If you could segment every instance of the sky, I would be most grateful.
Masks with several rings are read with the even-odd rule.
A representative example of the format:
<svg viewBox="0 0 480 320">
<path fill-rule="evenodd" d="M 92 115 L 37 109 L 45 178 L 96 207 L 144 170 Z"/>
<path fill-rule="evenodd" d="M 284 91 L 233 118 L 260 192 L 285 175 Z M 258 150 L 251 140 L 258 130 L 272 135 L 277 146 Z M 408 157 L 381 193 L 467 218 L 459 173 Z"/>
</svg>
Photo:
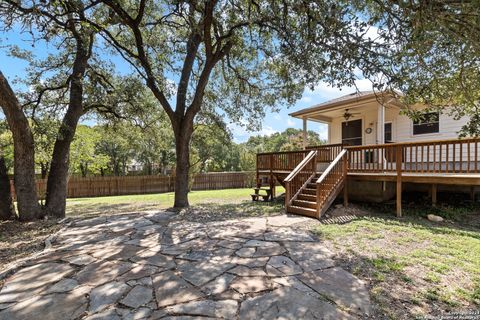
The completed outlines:
<svg viewBox="0 0 480 320">
<path fill-rule="evenodd" d="M 350 87 L 334 88 L 321 81 L 313 90 L 307 89 L 305 90 L 301 99 L 297 101 L 293 107 L 281 109 L 278 113 L 269 113 L 264 120 L 261 131 L 254 132 L 248 131 L 241 126 L 233 123 L 228 126 L 232 132 L 234 141 L 238 143 L 247 141 L 250 136 L 257 135 L 269 135 L 274 133 L 283 131 L 288 128 L 294 128 L 301 129 L 303 125 L 301 120 L 289 116 L 288 114 L 329 100 L 344 95 L 355 92 L 356 88 Z M 36 56 L 40 58 L 45 56 L 49 53 L 57 49 L 53 46 L 40 42 L 36 42 L 34 48 L 28 35 L 22 34 L 18 31 L 11 31 L 3 34 L 0 38 L 0 71 L 4 74 L 15 89 L 18 85 L 12 82 L 18 77 L 23 77 L 26 73 L 28 63 L 22 60 L 11 57 L 6 53 L 5 46 L 15 44 L 21 48 L 33 50 Z M 327 139 L 328 129 L 326 125 L 309 121 L 307 124 L 308 129 L 317 132 L 322 139 Z M 130 68 L 127 63 L 120 58 L 114 57 L 112 59 L 121 73 L 126 73 Z M 355 82 L 357 87 L 360 91 L 369 90 L 372 88 L 370 81 L 365 79 L 360 79 Z M 92 125 L 92 120 L 87 120 L 83 122 Z"/>
</svg>

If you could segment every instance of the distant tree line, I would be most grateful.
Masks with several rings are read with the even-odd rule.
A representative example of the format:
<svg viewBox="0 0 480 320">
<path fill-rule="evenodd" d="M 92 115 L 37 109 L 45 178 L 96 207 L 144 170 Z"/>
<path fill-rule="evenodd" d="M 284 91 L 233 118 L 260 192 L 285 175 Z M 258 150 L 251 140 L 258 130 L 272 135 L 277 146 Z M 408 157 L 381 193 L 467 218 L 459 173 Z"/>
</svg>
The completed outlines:
<svg viewBox="0 0 480 320">
<path fill-rule="evenodd" d="M 173 133 L 167 129 L 163 130 L 157 127 L 142 128 L 129 121 L 117 121 L 113 123 L 107 123 L 90 126 L 82 124 L 77 129 L 70 150 L 69 174 L 85 177 L 90 176 L 123 176 L 131 174 L 142 175 L 165 175 L 173 173 L 175 169 L 175 151 Z M 302 130 L 291 128 L 269 135 L 258 135 L 250 137 L 246 142 L 236 143 L 228 129 L 218 127 L 213 124 L 198 124 L 195 128 L 192 141 L 191 164 L 191 173 L 198 173 L 232 171 L 254 171 L 256 164 L 256 153 L 267 152 L 299 150 L 303 148 L 303 135 Z M 51 120 L 37 120 L 31 124 L 35 145 L 35 160 L 37 177 L 43 179 L 47 178 L 50 165 L 50 155 L 53 149 L 56 134 L 59 123 Z M 0 143 L 4 151 L 4 159 L 7 172 L 13 174 L 13 145 L 12 134 L 7 128 L 5 121 L 0 121 Z M 308 144 L 313 145 L 323 144 L 319 134 L 313 131 L 308 131 Z M 154 125 L 161 126 L 161 121 Z"/>
</svg>

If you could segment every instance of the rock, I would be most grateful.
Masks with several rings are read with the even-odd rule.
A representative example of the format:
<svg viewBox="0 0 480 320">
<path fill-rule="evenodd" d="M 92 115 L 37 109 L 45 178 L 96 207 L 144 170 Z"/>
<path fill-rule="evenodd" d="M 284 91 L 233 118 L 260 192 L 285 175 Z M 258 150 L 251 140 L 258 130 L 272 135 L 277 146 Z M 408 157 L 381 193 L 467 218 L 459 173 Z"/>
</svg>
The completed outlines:
<svg viewBox="0 0 480 320">
<path fill-rule="evenodd" d="M 87 266 L 81 271 L 77 275 L 76 280 L 81 284 L 87 284 L 93 286 L 97 286 L 115 279 L 119 276 L 128 271 L 132 269 L 133 264 L 126 262 L 101 261 L 94 263 Z"/>
<path fill-rule="evenodd" d="M 134 239 L 127 241 L 126 244 L 149 248 L 155 247 L 160 245 L 161 234 L 152 234 L 147 236 L 143 233 L 149 232 L 147 231 L 142 232 L 138 232 L 133 235 Z"/>
<path fill-rule="evenodd" d="M 164 317 L 168 315 L 168 313 L 164 310 L 166 309 L 159 309 L 161 310 L 157 310 L 153 311 L 153 312 L 149 318 L 149 320 L 154 320 L 163 319 L 167 319 Z"/>
<path fill-rule="evenodd" d="M 121 320 L 120 316 L 117 314 L 116 310 L 112 308 L 113 309 L 106 310 L 100 313 L 94 314 L 89 316 L 84 320 Z"/>
<path fill-rule="evenodd" d="M 82 266 L 87 265 L 92 263 L 97 260 L 96 259 L 89 255 L 85 254 L 81 254 L 81 255 L 72 256 L 63 258 L 62 260 L 74 265 L 78 266 Z"/>
<path fill-rule="evenodd" d="M 285 277 L 277 278 L 272 278 L 272 281 L 280 285 L 287 287 L 292 287 L 297 290 L 302 292 L 309 293 L 309 295 L 318 295 L 315 291 L 304 284 L 300 281 L 294 276 L 289 276 Z"/>
<path fill-rule="evenodd" d="M 225 300 L 219 301 L 206 300 L 202 301 L 196 301 L 183 304 L 180 304 L 173 306 L 167 308 L 167 312 L 171 314 L 192 315 L 198 316 L 231 319 L 235 318 L 236 312 L 238 307 L 238 303 L 234 300 Z"/>
<path fill-rule="evenodd" d="M 315 241 L 312 237 L 312 236 L 305 232 L 289 229 L 291 228 L 276 228 L 275 230 L 267 233 L 265 233 L 265 240 L 270 241 L 294 241 L 311 242 Z"/>
<path fill-rule="evenodd" d="M 219 294 L 225 291 L 229 288 L 230 283 L 232 282 L 235 277 L 234 275 L 230 274 L 225 274 L 221 276 L 220 276 L 205 285 L 200 289 L 208 295 L 214 295 Z"/>
<path fill-rule="evenodd" d="M 428 214 L 427 217 L 427 219 L 433 222 L 441 222 L 445 220 L 441 217 L 433 214 Z"/>
<path fill-rule="evenodd" d="M 76 280 L 67 278 L 61 280 L 46 290 L 45 294 L 56 293 L 67 292 L 72 290 L 73 289 L 78 286 L 78 282 Z"/>
<path fill-rule="evenodd" d="M 87 307 L 87 300 L 86 296 L 91 288 L 83 286 L 71 291 L 72 292 L 46 295 L 35 295 L 27 294 L 27 300 L 24 300 L 0 312 L 0 320 L 30 320 L 38 316 L 43 320 L 74 319 L 79 318 L 85 311 Z"/>
<path fill-rule="evenodd" d="M 234 257 L 230 262 L 235 264 L 242 265 L 252 268 L 257 267 L 264 267 L 269 259 L 269 257 L 246 258 L 237 257 Z"/>
<path fill-rule="evenodd" d="M 194 251 L 185 252 L 176 257 L 178 258 L 191 261 L 198 261 L 207 260 L 211 259 L 213 254 L 211 251 L 207 250 L 192 250 Z"/>
<path fill-rule="evenodd" d="M 304 242 L 286 242 L 284 247 L 288 250 L 288 255 L 299 265 L 300 265 L 305 272 L 312 271 L 329 268 L 334 266 L 334 262 L 331 258 L 335 255 L 331 251 L 326 248 L 322 243 L 310 243 L 306 246 Z"/>
<path fill-rule="evenodd" d="M 252 258 L 270 256 L 276 255 L 280 255 L 286 252 L 286 249 L 281 246 L 277 243 L 274 243 L 275 245 L 262 246 L 258 247 L 245 247 L 238 250 L 235 253 L 237 256 L 245 258 Z"/>
<path fill-rule="evenodd" d="M 237 275 L 242 277 L 261 276 L 267 276 L 267 275 L 263 269 L 257 268 L 249 268 L 245 266 L 238 266 L 228 271 L 229 273 Z"/>
<path fill-rule="evenodd" d="M 247 247 L 278 247 L 279 245 L 278 243 L 274 242 L 265 241 L 257 240 L 249 240 L 242 246 Z"/>
<path fill-rule="evenodd" d="M 15 304 L 16 303 L 4 303 L 0 304 L 0 310 L 2 310 L 6 309 L 11 306 Z"/>
<path fill-rule="evenodd" d="M 143 305 L 144 305 L 151 301 L 153 296 L 152 289 L 141 285 L 137 285 L 132 289 L 130 291 L 125 298 L 124 298 L 119 302 L 122 304 L 128 307 L 136 309 Z"/>
<path fill-rule="evenodd" d="M 369 315 L 370 311 L 370 304 L 369 293 L 364 282 L 348 272 L 341 268 L 337 267 L 329 269 L 320 270 L 302 274 L 298 278 L 299 280 L 323 296 L 326 296 L 337 304 L 349 309 L 358 314 L 364 314 Z"/>
<path fill-rule="evenodd" d="M 141 279 L 149 276 L 159 272 L 160 270 L 159 268 L 151 265 L 143 265 L 143 264 L 135 267 L 130 270 L 119 277 L 117 277 L 117 280 L 123 282 L 127 282 L 133 280 Z"/>
<path fill-rule="evenodd" d="M 220 223 L 216 222 L 207 224 L 209 228 L 208 233 L 209 237 L 216 239 L 240 238 L 259 239 L 263 240 L 263 236 L 266 228 L 266 218 L 248 218 L 250 219 L 235 220 L 231 220 L 224 222 Z"/>
<path fill-rule="evenodd" d="M 239 242 L 232 241 L 228 240 L 222 240 L 218 242 L 217 245 L 218 246 L 230 249 L 240 249 L 242 246 L 243 245 Z"/>
<path fill-rule="evenodd" d="M 256 249 L 251 247 L 247 247 L 249 248 L 242 248 L 236 251 L 235 254 L 240 257 L 248 258 L 253 257 L 256 251 Z"/>
<path fill-rule="evenodd" d="M 127 313 L 122 316 L 122 320 L 135 320 L 146 319 L 152 314 L 153 310 L 149 308 L 143 307 L 135 310 L 133 310 Z"/>
<path fill-rule="evenodd" d="M 274 256 L 269 259 L 267 266 L 267 273 L 271 276 L 287 276 L 301 274 L 303 270 L 296 263 L 289 258 L 284 256 Z M 269 269 L 270 266 L 273 270 Z"/>
<path fill-rule="evenodd" d="M 235 266 L 230 263 L 213 263 L 209 261 L 205 261 L 200 263 L 190 263 L 179 266 L 178 269 L 181 273 L 182 277 L 189 282 L 196 286 L 201 286 L 209 282 L 213 279 L 217 277 L 229 269 Z"/>
<path fill-rule="evenodd" d="M 130 259 L 130 260 L 135 262 L 139 264 L 144 264 L 156 266 L 163 270 L 171 269 L 171 268 L 175 267 L 175 263 L 172 257 L 167 256 L 160 253 L 154 250 L 148 250 L 148 249 L 138 253 L 138 254 Z"/>
<path fill-rule="evenodd" d="M 344 313 L 328 302 L 319 299 L 308 294 L 289 287 L 284 288 L 280 288 L 270 292 L 257 296 L 249 298 L 241 303 L 239 318 L 242 319 L 331 319 L 349 319 L 348 314 Z"/>
<path fill-rule="evenodd" d="M 53 283 L 57 282 L 63 278 L 74 272 L 73 268 L 67 264 L 57 263 L 49 262 L 51 263 L 43 263 L 24 268 L 20 270 L 12 276 L 8 278 L 0 292 L 0 303 L 14 302 L 30 298 L 33 295 L 37 294 L 46 289 L 46 287 Z"/>
<path fill-rule="evenodd" d="M 91 291 L 90 296 L 89 313 L 95 313 L 101 311 L 105 309 L 109 306 L 116 303 L 130 287 L 124 283 L 120 283 L 116 281 L 110 282 L 95 288 Z"/>
<path fill-rule="evenodd" d="M 268 279 L 264 277 L 246 277 L 244 278 L 238 278 L 231 283 L 230 287 L 235 290 L 243 294 L 259 292 L 272 289 L 278 286 L 278 285 L 272 282 Z"/>
<path fill-rule="evenodd" d="M 152 277 L 158 306 L 160 308 L 162 307 L 185 302 L 198 299 L 204 296 L 202 292 L 171 271 L 165 271 Z"/>
</svg>

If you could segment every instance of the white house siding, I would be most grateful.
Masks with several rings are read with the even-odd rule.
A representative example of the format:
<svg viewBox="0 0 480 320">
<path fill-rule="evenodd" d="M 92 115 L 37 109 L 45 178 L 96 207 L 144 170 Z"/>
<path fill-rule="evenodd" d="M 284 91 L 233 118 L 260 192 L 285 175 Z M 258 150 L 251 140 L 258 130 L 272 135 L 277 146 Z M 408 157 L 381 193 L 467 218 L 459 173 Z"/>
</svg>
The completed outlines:
<svg viewBox="0 0 480 320">
<path fill-rule="evenodd" d="M 457 138 L 462 126 L 467 123 L 468 119 L 467 117 L 457 120 L 446 114 L 440 114 L 439 133 L 413 135 L 413 122 L 409 117 L 400 114 L 400 109 L 393 107 L 388 107 L 385 111 L 385 122 L 392 122 L 392 138 L 394 142 L 415 142 L 454 139 Z M 362 119 L 362 136 L 364 145 L 372 145 L 377 144 L 377 106 L 372 106 L 362 110 L 361 114 L 351 118 L 351 120 L 355 120 Z M 415 161 L 415 159 L 420 160 L 423 155 L 425 163 L 428 159 L 430 164 L 424 163 L 425 169 L 428 166 L 432 167 L 434 158 L 438 161 L 440 154 L 438 146 L 434 153 L 433 148 L 426 148 L 411 149 L 407 148 L 405 152 L 406 163 L 404 165 L 406 169 L 422 170 L 419 166 L 410 168 L 409 160 Z M 457 145 L 450 145 L 449 150 L 448 161 L 453 162 L 453 150 L 455 147 L 455 161 L 459 161 L 460 156 L 460 148 L 462 148 L 462 158 L 463 162 L 471 161 L 471 170 L 474 166 L 475 152 L 477 152 L 477 158 L 479 158 L 479 151 L 475 149 L 475 144 L 471 143 L 469 147 Z M 330 124 L 330 135 L 329 143 L 341 143 L 341 124 L 345 121 L 343 117 L 335 117 Z M 447 161 L 445 146 L 442 146 L 442 163 Z M 367 127 L 373 128 L 370 134 L 365 133 Z M 461 168 L 458 162 L 455 166 L 457 170 Z M 463 163 L 463 169 L 466 169 L 466 163 Z M 350 112 L 357 112 L 353 107 Z M 451 164 L 450 170 L 453 170 L 453 164 Z M 445 170 L 445 163 L 441 168 Z M 468 148 L 470 148 L 470 159 L 469 156 Z M 476 165 L 480 168 L 480 163 Z"/>
<path fill-rule="evenodd" d="M 417 135 L 413 135 L 413 123 L 411 119 L 404 115 L 400 115 L 400 109 L 393 107 L 387 107 L 385 113 L 385 122 L 392 122 L 393 142 L 405 142 L 426 141 L 452 139 L 457 138 L 462 126 L 466 124 L 469 119 L 465 117 L 459 120 L 454 120 L 454 118 L 446 114 L 440 114 L 439 133 Z M 362 119 L 363 131 L 363 145 L 376 144 L 377 114 L 377 109 L 375 105 L 366 110 L 362 111 L 360 115 L 353 116 L 350 120 L 355 120 Z M 346 121 L 342 117 L 333 118 L 330 124 L 330 136 L 329 143 L 333 144 L 337 143 L 341 143 L 341 130 L 342 122 Z M 370 126 L 372 129 L 372 133 L 368 134 L 364 131 Z M 351 109 L 351 112 L 358 112 L 354 109 Z"/>
</svg>

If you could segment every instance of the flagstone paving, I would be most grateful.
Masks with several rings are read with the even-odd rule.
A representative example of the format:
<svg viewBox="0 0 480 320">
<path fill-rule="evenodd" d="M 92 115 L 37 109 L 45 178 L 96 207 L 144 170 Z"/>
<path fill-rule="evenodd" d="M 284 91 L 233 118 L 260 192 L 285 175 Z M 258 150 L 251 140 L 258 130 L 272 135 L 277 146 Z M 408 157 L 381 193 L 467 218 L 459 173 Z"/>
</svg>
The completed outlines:
<svg viewBox="0 0 480 320">
<path fill-rule="evenodd" d="M 308 222 L 308 218 L 293 216 L 262 217 L 201 223 L 179 220 L 174 213 L 166 211 L 149 212 L 103 217 L 75 221 L 57 235 L 50 249 L 26 262 L 8 277 L 0 289 L 0 320 L 8 320 L 40 318 L 44 320 L 81 319 L 182 319 L 204 318 L 237 319 L 345 319 L 366 318 L 371 311 L 367 284 L 345 270 L 335 265 L 334 254 L 328 250 L 311 234 L 292 225 Z"/>
</svg>

